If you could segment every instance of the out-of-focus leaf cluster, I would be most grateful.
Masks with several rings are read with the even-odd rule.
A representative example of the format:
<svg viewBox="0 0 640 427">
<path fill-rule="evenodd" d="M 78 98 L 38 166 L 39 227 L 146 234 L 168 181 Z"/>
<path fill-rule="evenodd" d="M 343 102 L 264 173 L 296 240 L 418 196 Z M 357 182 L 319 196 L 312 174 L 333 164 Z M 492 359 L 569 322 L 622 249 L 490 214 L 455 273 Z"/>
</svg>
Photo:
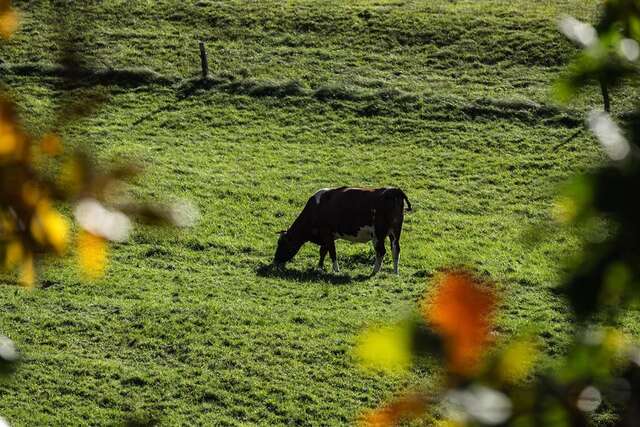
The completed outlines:
<svg viewBox="0 0 640 427">
<path fill-rule="evenodd" d="M 540 342 L 532 332 L 502 340 L 494 333 L 494 316 L 499 301 L 495 286 L 467 271 L 453 270 L 439 274 L 421 305 L 420 314 L 394 325 L 368 329 L 361 337 L 354 354 L 364 368 L 383 370 L 397 375 L 413 368 L 424 370 L 435 364 L 441 367 L 440 378 L 432 378 L 440 386 L 436 389 L 414 389 L 377 408 L 368 411 L 361 415 L 360 424 L 364 426 L 392 426 L 401 422 L 430 415 L 442 420 L 442 425 L 461 426 L 590 426 L 590 415 L 604 404 L 618 412 L 617 425 L 632 426 L 640 413 L 640 349 L 633 346 L 630 339 L 614 328 L 595 326 L 578 333 L 575 341 L 564 358 L 554 365 L 553 369 L 541 369 L 538 364 L 541 356 Z"/>
<path fill-rule="evenodd" d="M 561 100 L 568 101 L 582 88 L 594 82 L 610 87 L 618 86 L 627 78 L 637 78 L 639 70 L 638 65 L 638 59 L 640 55 L 640 20 L 638 20 L 638 3 L 634 0 L 613 0 L 604 3 L 602 16 L 598 25 L 593 26 L 569 16 L 563 17 L 559 22 L 559 29 L 564 35 L 582 49 L 567 69 L 564 76 L 555 85 L 556 94 Z"/>
<path fill-rule="evenodd" d="M 625 307 L 637 301 L 640 294 L 640 203 L 632 192 L 640 183 L 640 107 L 632 112 L 625 112 L 621 126 L 616 123 L 616 119 L 605 112 L 593 111 L 588 115 L 586 122 L 611 162 L 575 179 L 559 199 L 554 213 L 558 222 L 569 223 L 582 229 L 586 246 L 584 255 L 570 278 L 562 286 L 579 318 L 584 319 L 598 313 L 614 317 Z M 603 3 L 600 20 L 594 27 L 567 16 L 560 21 L 560 31 L 583 47 L 558 86 L 558 95 L 571 97 L 591 81 L 599 81 L 611 86 L 639 80 L 640 3 L 634 0 L 611 0 Z M 598 232 L 598 224 L 606 224 L 606 233 Z"/>
<path fill-rule="evenodd" d="M 587 426 L 593 423 L 592 413 L 602 410 L 607 412 L 610 426 L 637 426 L 640 422 L 640 348 L 616 328 L 621 314 L 640 299 L 640 202 L 634 192 L 640 185 L 640 106 L 636 111 L 623 113 L 623 125 L 606 112 L 593 110 L 584 120 L 608 159 L 603 165 L 570 181 L 550 212 L 556 222 L 570 226 L 583 237 L 584 249 L 559 287 L 576 316 L 575 339 L 563 356 L 544 369 L 539 362 L 539 344 L 532 334 L 502 339 L 495 334 L 492 319 L 499 302 L 491 285 L 464 271 L 448 271 L 439 275 L 432 286 L 433 290 L 421 305 L 421 316 L 381 331 L 371 330 L 363 335 L 355 354 L 364 366 L 396 372 L 429 363 L 440 365 L 442 378 L 438 390 L 414 390 L 362 415 L 362 425 L 386 426 L 430 414 L 446 426 Z M 609 0 L 603 3 L 600 21 L 594 26 L 566 16 L 559 21 L 560 30 L 581 49 L 555 88 L 558 98 L 569 100 L 593 82 L 605 89 L 639 78 L 640 2 L 633 0 Z"/>
<path fill-rule="evenodd" d="M 108 241 L 125 241 L 131 232 L 133 219 L 155 224 L 171 224 L 182 227 L 194 225 L 199 213 L 196 208 L 186 203 L 142 203 L 127 197 L 126 182 L 140 173 L 140 169 L 131 164 L 104 165 L 83 149 L 73 149 L 73 144 L 63 142 L 63 128 L 71 122 L 96 112 L 105 97 L 97 92 L 85 94 L 80 98 L 68 91 L 81 77 L 82 61 L 75 53 L 74 45 L 63 37 L 60 42 L 64 52 L 60 62 L 65 71 L 62 78 L 53 85 L 57 91 L 58 106 L 55 120 L 49 131 L 41 135 L 33 135 L 24 128 L 15 103 L 5 94 L 0 91 L 0 268 L 4 273 L 3 282 L 7 282 L 6 273 L 17 273 L 18 283 L 31 288 L 36 283 L 38 267 L 45 258 L 75 253 L 77 264 L 81 273 L 88 279 L 97 279 L 104 274 L 108 259 Z M 18 366 L 20 355 L 13 341 L 7 337 L 0 335 L 0 381 L 4 381 Z M 9 0 L 0 0 L 0 38 L 8 39 L 18 29 L 18 14 Z M 0 425 L 8 425 L 4 419 L 0 417 Z M 67 9 L 60 7 L 62 17 Z M 78 224 L 74 228 L 71 218 Z"/>
<path fill-rule="evenodd" d="M 132 228 L 132 218 L 155 224 L 193 225 L 198 215 L 197 209 L 185 203 L 177 204 L 141 203 L 127 197 L 125 182 L 139 174 L 140 169 L 130 164 L 103 165 L 90 155 L 88 150 L 73 148 L 73 144 L 63 142 L 62 131 L 69 123 L 96 112 L 107 97 L 97 92 L 85 93 L 79 98 L 69 91 L 82 76 L 81 70 L 88 65 L 77 54 L 71 37 L 61 34 L 59 42 L 63 52 L 60 61 L 66 72 L 54 85 L 57 90 L 57 114 L 50 131 L 40 135 L 32 135 L 23 126 L 16 106 L 7 95 L 0 93 L 0 269 L 17 272 L 18 282 L 29 287 L 35 285 L 39 261 L 49 255 L 61 256 L 71 252 L 75 253 L 80 271 L 89 279 L 96 279 L 104 273 L 107 261 L 108 241 L 126 241 Z M 7 0 L 0 0 L 0 36 L 7 38 L 16 30 L 18 15 Z M 66 208 L 72 212 L 78 226 L 74 237 L 72 222 L 68 215 L 63 214 Z M 62 8 L 61 20 L 65 19 L 66 8 Z"/>
<path fill-rule="evenodd" d="M 37 138 L 30 135 L 22 128 L 15 107 L 9 99 L 0 97 L 0 253 L 4 269 L 18 271 L 20 283 L 32 287 L 36 279 L 35 261 L 48 254 L 65 255 L 74 240 L 71 231 L 71 222 L 59 209 L 70 202 L 73 207 L 73 215 L 80 229 L 75 242 L 75 251 L 81 271 L 90 279 L 102 276 L 107 259 L 107 241 L 126 241 L 132 228 L 130 216 L 152 223 L 170 223 L 183 226 L 191 225 L 198 212 L 187 206 L 138 203 L 127 198 L 123 188 L 125 181 L 138 174 L 139 169 L 129 164 L 117 165 L 107 168 L 101 167 L 85 152 L 74 150 L 67 152 L 60 136 L 54 131 Z"/>
</svg>

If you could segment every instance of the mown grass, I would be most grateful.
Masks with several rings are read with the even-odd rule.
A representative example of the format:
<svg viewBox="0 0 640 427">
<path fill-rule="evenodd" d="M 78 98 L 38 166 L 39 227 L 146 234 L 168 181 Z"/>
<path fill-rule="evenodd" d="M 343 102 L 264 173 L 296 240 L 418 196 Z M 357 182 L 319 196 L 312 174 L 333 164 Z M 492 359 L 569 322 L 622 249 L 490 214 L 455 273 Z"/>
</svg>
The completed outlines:
<svg viewBox="0 0 640 427">
<path fill-rule="evenodd" d="M 100 111 L 65 131 L 68 142 L 94 149 L 102 159 L 135 159 L 148 169 L 131 189 L 139 198 L 189 198 L 203 213 L 197 228 L 172 232 L 139 227 L 130 241 L 114 246 L 108 275 L 97 283 L 83 282 L 70 263 L 54 263 L 42 273 L 42 288 L 30 292 L 10 286 L 0 287 L 0 332 L 17 341 L 25 360 L 11 382 L 0 387 L 0 413 L 14 425 L 140 423 L 222 425 L 253 424 L 341 425 L 351 423 L 363 409 L 375 406 L 409 384 L 434 380 L 436 369 L 400 377 L 360 371 L 350 353 L 360 330 L 371 322 L 392 322 L 414 308 L 438 267 L 466 263 L 497 280 L 503 295 L 496 333 L 505 338 L 533 328 L 543 339 L 547 358 L 563 352 L 571 330 L 571 317 L 554 288 L 562 274 L 563 258 L 581 247 L 571 231 L 550 228 L 550 209 L 559 186 L 571 175 L 603 159 L 593 138 L 581 131 L 583 110 L 600 104 L 597 92 L 586 94 L 576 107 L 556 106 L 548 97 L 550 85 L 575 50 L 555 32 L 555 20 L 560 11 L 591 18 L 595 4 L 579 0 L 562 2 L 332 2 L 102 2 L 80 7 L 77 17 L 85 32 L 76 34 L 93 70 L 152 70 L 128 84 L 104 71 L 102 79 L 71 89 L 80 98 L 96 85 L 111 98 Z M 388 265 L 378 277 L 367 278 L 374 254 L 369 246 L 337 243 L 341 275 L 314 272 L 318 248 L 307 246 L 283 274 L 265 268 L 273 253 L 277 231 L 288 226 L 308 198 L 318 188 L 342 185 L 403 187 L 416 210 L 406 218 L 400 277 L 391 275 Z M 54 98 L 56 2 L 24 3 L 22 32 L 0 49 L 4 86 L 18 100 L 29 127 L 41 133 L 51 121 Z M 206 39 L 212 64 L 212 80 L 198 83 L 197 42 Z M 614 107 L 634 102 L 630 94 L 616 94 Z M 633 312 L 623 327 L 637 335 Z"/>
</svg>

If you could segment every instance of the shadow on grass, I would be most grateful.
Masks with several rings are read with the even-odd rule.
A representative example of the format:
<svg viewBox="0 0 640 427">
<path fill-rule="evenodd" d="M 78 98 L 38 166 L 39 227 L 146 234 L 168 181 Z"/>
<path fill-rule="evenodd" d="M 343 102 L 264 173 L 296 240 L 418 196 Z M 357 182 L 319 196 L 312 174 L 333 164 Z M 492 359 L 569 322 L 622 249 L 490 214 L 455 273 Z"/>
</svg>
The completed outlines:
<svg viewBox="0 0 640 427">
<path fill-rule="evenodd" d="M 177 106 L 176 108 L 174 101 L 172 103 L 162 106 L 150 112 L 149 113 L 133 122 L 131 126 L 137 126 L 141 124 L 143 122 L 150 119 L 159 114 L 164 112 L 175 111 L 177 110 Z"/>
<path fill-rule="evenodd" d="M 359 266 L 364 266 L 373 267 L 375 258 L 375 254 L 371 251 L 367 251 L 363 252 L 350 255 L 342 255 L 341 260 L 342 265 L 348 268 L 355 268 Z"/>
<path fill-rule="evenodd" d="M 363 281 L 369 279 L 369 275 L 360 274 L 355 276 L 350 276 L 343 274 L 330 273 L 313 268 L 310 268 L 302 271 L 298 270 L 289 269 L 285 267 L 277 267 L 271 264 L 261 264 L 256 270 L 258 276 L 265 277 L 278 278 L 302 282 L 317 283 L 345 284 Z"/>
</svg>

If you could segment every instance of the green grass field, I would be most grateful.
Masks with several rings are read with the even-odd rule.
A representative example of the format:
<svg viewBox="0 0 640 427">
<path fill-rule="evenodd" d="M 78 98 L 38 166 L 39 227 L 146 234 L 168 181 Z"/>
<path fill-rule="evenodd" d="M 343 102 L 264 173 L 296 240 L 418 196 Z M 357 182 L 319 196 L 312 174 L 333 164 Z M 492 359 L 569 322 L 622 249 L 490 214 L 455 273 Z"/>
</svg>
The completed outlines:
<svg viewBox="0 0 640 427">
<path fill-rule="evenodd" d="M 110 100 L 94 115 L 75 124 L 65 132 L 68 143 L 92 148 L 103 159 L 135 159 L 148 169 L 130 190 L 142 198 L 166 200 L 188 198 L 199 207 L 202 216 L 196 228 L 176 231 L 138 227 L 129 242 L 113 245 L 108 275 L 94 284 L 83 281 L 71 262 L 56 262 L 43 271 L 39 290 L 0 285 L 0 332 L 12 338 L 23 352 L 23 362 L 10 383 L 0 385 L 0 414 L 13 425 L 109 425 L 133 422 L 168 425 L 341 425 L 353 423 L 362 410 L 376 406 L 411 384 L 433 382 L 437 371 L 391 376 L 360 370 L 351 353 L 360 331 L 372 322 L 391 322 L 413 310 L 439 267 L 466 263 L 496 279 L 503 294 L 496 335 L 508 338 L 530 327 L 540 332 L 547 360 L 563 352 L 572 326 L 566 305 L 554 290 L 567 257 L 581 246 L 571 231 L 550 228 L 550 208 L 564 180 L 604 159 L 594 138 L 581 130 L 585 111 L 601 106 L 597 88 L 569 107 L 554 104 L 549 88 L 576 51 L 555 29 L 561 12 L 592 20 L 596 1 L 321 1 L 102 1 L 77 8 L 78 42 L 92 67 L 155 71 L 144 82 L 106 77 L 93 82 Z M 316 273 L 317 247 L 308 244 L 283 274 L 263 273 L 274 252 L 278 229 L 287 228 L 316 189 L 341 185 L 402 187 L 416 210 L 406 217 L 399 278 L 391 274 L 389 257 L 381 275 L 367 279 L 374 257 L 370 245 L 337 244 L 342 274 Z M 0 47 L 1 82 L 19 105 L 29 127 L 37 134 L 51 124 L 55 93 L 56 29 L 60 21 L 55 2 L 17 2 L 23 16 L 22 30 Z M 206 40 L 213 80 L 199 85 L 198 39 Z M 612 92 L 614 111 L 621 111 L 633 101 L 632 94 Z M 622 327 L 634 335 L 640 332 L 635 312 Z M 73 89 L 79 97 L 94 86 Z"/>
</svg>

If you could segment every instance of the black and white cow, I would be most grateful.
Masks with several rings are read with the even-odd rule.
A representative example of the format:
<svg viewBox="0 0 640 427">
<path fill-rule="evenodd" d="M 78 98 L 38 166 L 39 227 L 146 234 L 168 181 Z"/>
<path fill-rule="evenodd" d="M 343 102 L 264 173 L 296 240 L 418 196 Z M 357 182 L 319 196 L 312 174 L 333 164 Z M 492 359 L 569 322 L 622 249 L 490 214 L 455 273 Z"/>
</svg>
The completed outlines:
<svg viewBox="0 0 640 427">
<path fill-rule="evenodd" d="M 274 258 L 274 264 L 281 265 L 291 260 L 306 242 L 312 242 L 320 246 L 319 268 L 323 269 L 325 256 L 329 252 L 333 265 L 333 271 L 338 273 L 339 269 L 336 257 L 335 240 L 340 239 L 361 243 L 372 241 L 376 254 L 376 258 L 372 274 L 376 274 L 380 270 L 385 254 L 385 240 L 388 235 L 390 239 L 394 265 L 394 273 L 398 274 L 398 266 L 400 250 L 400 238 L 404 214 L 404 202 L 407 202 L 407 210 L 411 211 L 411 204 L 403 191 L 397 188 L 364 189 L 360 188 L 341 187 L 333 189 L 321 189 L 312 196 L 289 229 L 281 232 Z"/>
</svg>

